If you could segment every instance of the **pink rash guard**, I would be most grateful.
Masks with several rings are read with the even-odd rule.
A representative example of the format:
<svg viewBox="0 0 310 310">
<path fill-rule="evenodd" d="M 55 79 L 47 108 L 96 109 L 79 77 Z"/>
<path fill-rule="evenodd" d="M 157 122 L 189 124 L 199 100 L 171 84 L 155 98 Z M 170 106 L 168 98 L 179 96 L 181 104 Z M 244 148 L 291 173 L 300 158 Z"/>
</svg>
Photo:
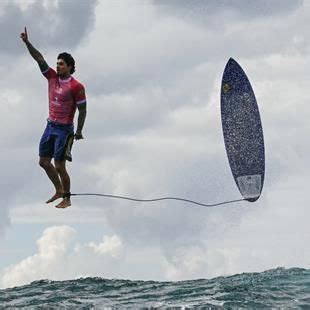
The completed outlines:
<svg viewBox="0 0 310 310">
<path fill-rule="evenodd" d="M 73 121 L 77 105 L 81 104 L 86 103 L 86 99 L 84 86 L 78 81 L 71 76 L 66 79 L 61 79 L 57 74 L 52 68 L 48 67 L 48 69 L 41 73 L 47 78 L 48 82 L 49 109 L 48 120 L 56 123 L 63 124 L 73 124 Z"/>
</svg>

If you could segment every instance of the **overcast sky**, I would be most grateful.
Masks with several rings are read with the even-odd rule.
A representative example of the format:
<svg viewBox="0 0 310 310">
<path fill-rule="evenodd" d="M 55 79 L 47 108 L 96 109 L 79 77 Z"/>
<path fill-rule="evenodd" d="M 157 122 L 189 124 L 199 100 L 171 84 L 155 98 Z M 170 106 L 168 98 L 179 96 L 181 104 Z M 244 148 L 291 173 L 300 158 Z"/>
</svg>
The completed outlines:
<svg viewBox="0 0 310 310">
<path fill-rule="evenodd" d="M 0 84 L 1 164 L 0 229 L 0 288 L 9 287 L 41 279 L 61 280 L 89 276 L 112 278 L 170 280 L 205 278 L 251 271 L 260 271 L 281 266 L 309 268 L 309 178 L 310 56 L 309 34 L 310 1 L 294 0 L 186 0 L 67 1 L 1 0 L 0 5 Z M 48 116 L 47 83 L 19 37 L 26 25 L 31 43 L 41 51 L 50 66 L 55 66 L 58 53 L 65 51 L 72 53 L 76 61 L 75 77 L 85 85 L 88 105 L 88 113 L 84 131 L 85 139 L 74 144 L 73 163 L 68 164 L 74 193 L 89 192 L 132 196 L 139 198 L 151 198 L 170 195 L 211 203 L 240 198 L 229 168 L 222 135 L 220 116 L 220 81 L 226 63 L 231 56 L 242 66 L 251 81 L 260 109 L 266 146 L 266 177 L 263 193 L 259 201 L 253 204 L 244 202 L 210 209 L 177 202 L 144 204 L 94 197 L 73 197 L 73 206 L 63 211 L 44 203 L 54 190 L 38 162 L 38 144 Z"/>
</svg>

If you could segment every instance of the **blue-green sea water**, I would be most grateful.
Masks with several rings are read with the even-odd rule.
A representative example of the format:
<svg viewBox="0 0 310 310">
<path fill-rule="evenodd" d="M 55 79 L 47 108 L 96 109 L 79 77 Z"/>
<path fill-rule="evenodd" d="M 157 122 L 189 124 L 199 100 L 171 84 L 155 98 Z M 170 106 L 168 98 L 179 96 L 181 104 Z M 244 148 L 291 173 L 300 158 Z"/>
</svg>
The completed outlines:
<svg viewBox="0 0 310 310">
<path fill-rule="evenodd" d="M 51 281 L 47 280 L 35 281 L 28 285 L 8 289 L 0 290 L 0 308 L 47 309 L 165 309 L 260 309 L 278 308 L 283 309 L 310 309 L 310 270 L 298 268 L 285 269 L 279 268 L 258 273 L 247 273 L 224 277 L 219 277 L 212 279 L 202 279 L 174 282 L 140 281 L 122 280 L 98 278 L 84 278 L 67 281 Z"/>
</svg>

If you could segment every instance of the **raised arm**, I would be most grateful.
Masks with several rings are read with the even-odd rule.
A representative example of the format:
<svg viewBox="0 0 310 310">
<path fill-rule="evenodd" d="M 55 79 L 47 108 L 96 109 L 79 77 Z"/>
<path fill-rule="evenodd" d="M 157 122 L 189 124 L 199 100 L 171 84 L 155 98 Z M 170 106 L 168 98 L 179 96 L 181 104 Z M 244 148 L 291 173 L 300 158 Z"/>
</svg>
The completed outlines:
<svg viewBox="0 0 310 310">
<path fill-rule="evenodd" d="M 23 31 L 20 35 L 20 37 L 26 45 L 27 48 L 30 54 L 35 60 L 39 65 L 41 68 L 42 64 L 44 66 L 46 63 L 44 58 L 40 52 L 36 49 L 33 46 L 29 41 L 28 38 L 27 29 L 25 26 L 24 33 Z"/>
</svg>

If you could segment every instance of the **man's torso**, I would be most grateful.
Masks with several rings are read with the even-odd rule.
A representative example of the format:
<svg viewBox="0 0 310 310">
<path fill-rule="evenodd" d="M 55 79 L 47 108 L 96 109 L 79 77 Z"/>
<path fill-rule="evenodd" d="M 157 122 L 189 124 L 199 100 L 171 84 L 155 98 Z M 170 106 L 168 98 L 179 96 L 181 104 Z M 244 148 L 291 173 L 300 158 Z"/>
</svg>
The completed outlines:
<svg viewBox="0 0 310 310">
<path fill-rule="evenodd" d="M 50 67 L 42 74 L 48 79 L 48 86 L 49 108 L 49 115 L 48 120 L 56 123 L 65 124 L 73 124 L 74 115 L 76 110 L 77 105 L 86 102 L 85 93 L 83 85 L 71 76 L 66 79 L 60 79 L 56 72 Z"/>
</svg>

